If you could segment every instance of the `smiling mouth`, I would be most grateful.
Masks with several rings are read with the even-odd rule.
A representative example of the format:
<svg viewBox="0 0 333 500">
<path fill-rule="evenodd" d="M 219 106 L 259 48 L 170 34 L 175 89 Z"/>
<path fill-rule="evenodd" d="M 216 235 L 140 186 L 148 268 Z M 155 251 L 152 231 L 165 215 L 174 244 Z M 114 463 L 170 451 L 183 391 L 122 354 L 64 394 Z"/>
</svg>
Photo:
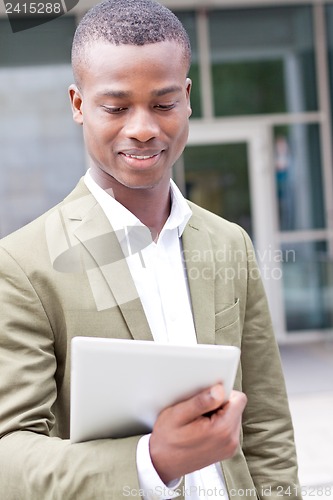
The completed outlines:
<svg viewBox="0 0 333 500">
<path fill-rule="evenodd" d="M 147 150 L 146 154 L 137 154 L 137 152 L 130 153 L 126 153 L 122 152 L 120 154 L 127 166 L 133 169 L 145 170 L 153 168 L 158 165 L 163 151 L 155 152 L 157 153 L 147 154 L 148 152 Z"/>
<path fill-rule="evenodd" d="M 131 158 L 139 160 L 145 160 L 156 157 L 160 153 L 158 153 L 151 155 L 137 155 L 122 153 L 125 157 Z"/>
</svg>

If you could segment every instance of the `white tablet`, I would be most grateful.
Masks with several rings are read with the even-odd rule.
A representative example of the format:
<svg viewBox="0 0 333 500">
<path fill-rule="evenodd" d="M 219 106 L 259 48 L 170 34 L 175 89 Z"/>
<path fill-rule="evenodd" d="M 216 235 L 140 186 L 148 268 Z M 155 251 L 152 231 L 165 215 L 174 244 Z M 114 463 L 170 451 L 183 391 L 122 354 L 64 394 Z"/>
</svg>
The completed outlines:
<svg viewBox="0 0 333 500">
<path fill-rule="evenodd" d="M 177 402 L 187 398 L 201 390 L 219 382 L 223 382 L 227 400 L 233 387 L 241 350 L 234 346 L 200 345 L 185 346 L 160 344 L 150 341 L 125 340 L 85 337 L 74 337 L 72 341 L 71 364 L 71 410 L 70 439 L 72 443 L 103 438 L 114 438 L 147 433 L 151 431 L 157 416 L 162 409 Z"/>
</svg>

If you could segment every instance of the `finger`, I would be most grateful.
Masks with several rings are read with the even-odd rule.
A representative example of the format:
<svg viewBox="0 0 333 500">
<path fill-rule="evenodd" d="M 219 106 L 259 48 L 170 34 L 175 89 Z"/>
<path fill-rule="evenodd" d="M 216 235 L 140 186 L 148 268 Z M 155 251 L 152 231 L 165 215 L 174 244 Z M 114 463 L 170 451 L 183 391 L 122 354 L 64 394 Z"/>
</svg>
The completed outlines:
<svg viewBox="0 0 333 500">
<path fill-rule="evenodd" d="M 237 416 L 241 416 L 246 406 L 247 402 L 247 396 L 242 392 L 233 390 L 230 395 L 228 401 L 220 408 L 215 412 L 217 416 L 219 416 L 224 418 L 228 415 L 233 421 Z"/>
<path fill-rule="evenodd" d="M 225 399 L 225 392 L 222 384 L 217 384 L 205 390 L 186 400 L 175 405 L 172 409 L 176 416 L 177 422 L 180 425 L 185 425 L 189 423 L 208 412 L 214 411 L 222 405 Z"/>
<path fill-rule="evenodd" d="M 247 403 L 247 397 L 243 392 L 232 390 L 228 401 L 227 404 L 230 403 L 230 405 L 234 406 L 236 405 L 243 412 Z"/>
</svg>

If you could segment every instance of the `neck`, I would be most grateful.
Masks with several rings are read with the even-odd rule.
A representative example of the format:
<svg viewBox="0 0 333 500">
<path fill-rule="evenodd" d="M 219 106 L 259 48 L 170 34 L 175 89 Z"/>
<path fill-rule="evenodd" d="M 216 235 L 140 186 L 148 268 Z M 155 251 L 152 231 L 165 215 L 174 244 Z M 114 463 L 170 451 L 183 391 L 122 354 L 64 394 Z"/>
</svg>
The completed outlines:
<svg viewBox="0 0 333 500">
<path fill-rule="evenodd" d="M 170 178 L 164 179 L 157 185 L 149 188 L 130 188 L 121 184 L 112 177 L 107 174 L 91 169 L 90 173 L 95 182 L 138 218 L 142 223 L 150 229 L 153 240 L 156 240 L 170 214 L 171 206 L 170 183 Z"/>
</svg>

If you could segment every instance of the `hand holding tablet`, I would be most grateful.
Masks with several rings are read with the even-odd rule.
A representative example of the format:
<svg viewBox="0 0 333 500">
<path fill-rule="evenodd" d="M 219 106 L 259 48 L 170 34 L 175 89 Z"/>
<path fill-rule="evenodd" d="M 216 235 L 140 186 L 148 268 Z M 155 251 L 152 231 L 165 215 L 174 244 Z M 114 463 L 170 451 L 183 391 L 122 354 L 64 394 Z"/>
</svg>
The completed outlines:
<svg viewBox="0 0 333 500">
<path fill-rule="evenodd" d="M 158 415 L 162 410 L 176 403 L 187 399 L 202 390 L 218 383 L 223 383 L 226 402 L 233 387 L 241 350 L 234 346 L 206 345 L 179 346 L 146 341 L 111 339 L 88 337 L 75 337 L 72 341 L 71 392 L 71 443 L 94 439 L 124 437 L 137 434 L 143 434 L 151 431 Z"/>
</svg>

